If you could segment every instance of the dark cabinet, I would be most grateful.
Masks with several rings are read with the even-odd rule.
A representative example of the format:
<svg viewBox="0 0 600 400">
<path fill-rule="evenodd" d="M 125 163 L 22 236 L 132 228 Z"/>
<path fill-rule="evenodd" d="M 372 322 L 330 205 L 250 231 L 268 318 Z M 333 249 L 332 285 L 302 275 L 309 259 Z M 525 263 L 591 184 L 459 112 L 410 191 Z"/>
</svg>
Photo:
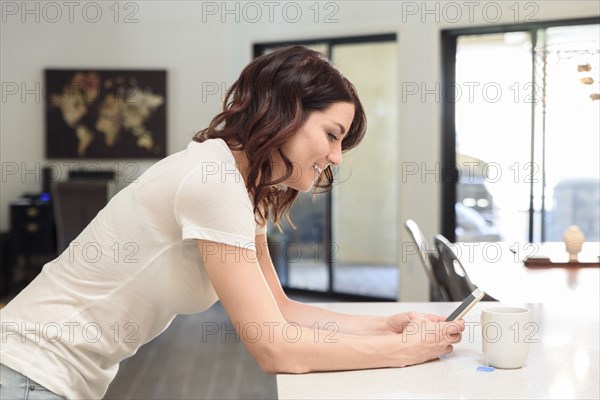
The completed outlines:
<svg viewBox="0 0 600 400">
<path fill-rule="evenodd" d="M 41 268 L 42 264 L 50 260 L 56 253 L 56 233 L 52 203 L 33 198 L 24 198 L 10 204 L 10 220 L 11 232 L 10 237 L 12 257 L 11 258 L 18 261 L 22 260 L 25 267 L 25 280 L 29 280 L 33 278 Z"/>
</svg>

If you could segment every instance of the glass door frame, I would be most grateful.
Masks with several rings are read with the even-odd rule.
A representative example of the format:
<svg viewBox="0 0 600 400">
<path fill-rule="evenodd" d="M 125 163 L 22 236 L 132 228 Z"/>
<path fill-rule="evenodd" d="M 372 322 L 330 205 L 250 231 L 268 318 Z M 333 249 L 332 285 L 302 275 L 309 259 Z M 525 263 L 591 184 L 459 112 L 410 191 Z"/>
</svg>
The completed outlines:
<svg viewBox="0 0 600 400">
<path fill-rule="evenodd" d="M 270 42 L 262 42 L 253 44 L 253 57 L 255 58 L 263 54 L 266 49 L 277 47 L 296 45 L 325 45 L 327 48 L 327 58 L 332 60 L 332 49 L 334 45 L 349 44 L 374 43 L 388 41 L 397 41 L 397 33 L 390 33 L 388 34 L 380 34 L 340 37 L 317 38 L 302 40 L 289 40 Z M 287 293 L 313 295 L 329 298 L 362 301 L 390 301 L 392 299 L 337 292 L 334 288 L 334 264 L 331 252 L 331 246 L 326 245 L 324 258 L 326 262 L 328 283 L 326 292 L 321 291 L 291 287 L 286 284 L 283 287 Z M 324 224 L 324 236 L 325 244 L 331 244 L 333 239 L 332 220 L 332 196 L 330 191 L 326 196 L 326 202 Z"/>
<path fill-rule="evenodd" d="M 538 30 L 552 27 L 594 24 L 600 24 L 600 18 L 582 18 L 576 19 L 545 21 L 515 24 L 500 25 L 441 30 L 441 87 L 446 88 L 456 84 L 456 56 L 458 36 L 475 35 L 516 32 L 530 32 L 532 40 L 532 83 L 535 79 L 535 53 Z M 459 174 L 456 165 L 456 108 L 451 96 L 442 96 L 441 119 L 442 123 L 441 132 L 442 136 L 441 141 L 442 146 L 441 161 L 442 168 L 441 191 L 441 232 L 451 242 L 456 242 L 456 218 L 455 205 L 457 197 L 457 186 Z M 529 205 L 529 230 L 528 234 L 529 242 L 534 242 L 534 211 L 533 183 L 531 181 Z M 531 103 L 531 151 L 530 158 L 534 161 L 534 122 L 535 102 Z M 535 88 L 531 84 L 533 97 Z"/>
</svg>

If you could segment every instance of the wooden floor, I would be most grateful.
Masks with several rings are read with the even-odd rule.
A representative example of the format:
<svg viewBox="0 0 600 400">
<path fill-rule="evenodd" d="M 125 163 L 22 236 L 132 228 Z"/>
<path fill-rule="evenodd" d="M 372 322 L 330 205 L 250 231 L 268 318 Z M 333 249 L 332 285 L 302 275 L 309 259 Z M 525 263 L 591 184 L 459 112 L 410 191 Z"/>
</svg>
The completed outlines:
<svg viewBox="0 0 600 400">
<path fill-rule="evenodd" d="M 218 303 L 204 313 L 191 315 L 181 315 L 175 318 L 170 327 L 157 338 L 139 349 L 137 354 L 121 363 L 120 370 L 107 392 L 104 399 L 277 399 L 276 376 L 263 373 L 257 364 L 234 333 L 234 329 L 221 305 Z M 315 298 L 297 298 L 296 299 L 309 302 L 323 300 Z M 219 333 L 212 334 L 217 328 Z"/>
<path fill-rule="evenodd" d="M 218 303 L 204 313 L 178 316 L 167 330 L 157 338 L 139 349 L 137 354 L 121 363 L 119 372 L 109 388 L 104 399 L 276 399 L 277 395 L 275 376 L 263 373 L 241 342 L 237 342 L 235 332 L 221 305 Z"/>
</svg>

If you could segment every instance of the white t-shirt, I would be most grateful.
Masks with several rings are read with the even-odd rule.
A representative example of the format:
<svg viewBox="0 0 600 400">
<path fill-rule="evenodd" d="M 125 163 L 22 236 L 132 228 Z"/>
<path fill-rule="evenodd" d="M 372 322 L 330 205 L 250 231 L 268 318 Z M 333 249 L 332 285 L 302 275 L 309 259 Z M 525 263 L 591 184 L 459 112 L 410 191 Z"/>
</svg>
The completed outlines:
<svg viewBox="0 0 600 400">
<path fill-rule="evenodd" d="M 177 315 L 203 312 L 218 300 L 202 262 L 195 239 L 204 239 L 254 249 L 256 235 L 266 230 L 255 223 L 252 204 L 231 152 L 222 139 L 212 139 L 201 143 L 191 142 L 186 149 L 157 162 L 134 183 L 120 191 L 58 258 L 46 264 L 39 275 L 0 312 L 2 331 L 0 362 L 36 381 L 50 390 L 68 398 L 98 399 L 102 397 L 118 370 L 119 362 L 135 354 L 138 348 L 163 332 Z"/>
</svg>

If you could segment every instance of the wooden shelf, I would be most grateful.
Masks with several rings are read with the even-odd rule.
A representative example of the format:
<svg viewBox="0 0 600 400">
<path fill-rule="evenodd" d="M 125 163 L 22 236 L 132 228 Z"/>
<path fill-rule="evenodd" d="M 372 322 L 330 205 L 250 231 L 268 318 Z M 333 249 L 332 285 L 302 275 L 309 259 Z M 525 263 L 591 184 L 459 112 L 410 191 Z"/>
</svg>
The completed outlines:
<svg viewBox="0 0 600 400">
<path fill-rule="evenodd" d="M 524 260 L 524 265 L 528 268 L 600 268 L 600 261 L 590 261 L 584 262 L 576 261 L 554 262 L 548 258 L 532 258 Z"/>
</svg>

